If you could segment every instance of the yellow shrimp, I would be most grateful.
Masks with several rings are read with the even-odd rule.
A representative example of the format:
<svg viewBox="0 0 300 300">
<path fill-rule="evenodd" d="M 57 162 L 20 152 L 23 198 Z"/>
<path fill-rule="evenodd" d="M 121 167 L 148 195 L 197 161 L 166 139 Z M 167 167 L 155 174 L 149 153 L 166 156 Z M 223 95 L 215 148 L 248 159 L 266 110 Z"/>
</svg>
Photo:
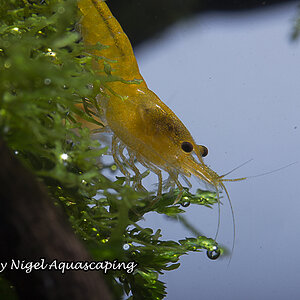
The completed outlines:
<svg viewBox="0 0 300 300">
<path fill-rule="evenodd" d="M 113 133 L 112 152 L 115 162 L 123 174 L 128 178 L 130 174 L 127 168 L 131 169 L 135 174 L 137 188 L 143 188 L 141 183 L 142 177 L 135 164 L 135 160 L 155 173 L 158 177 L 157 199 L 161 198 L 163 185 L 162 176 L 162 169 L 169 174 L 169 182 L 175 183 L 180 191 L 175 203 L 179 201 L 183 192 L 183 187 L 178 178 L 179 174 L 185 178 L 194 175 L 214 188 L 219 202 L 219 190 L 224 188 L 230 203 L 230 198 L 223 182 L 240 180 L 245 179 L 225 179 L 204 164 L 203 158 L 209 152 L 205 146 L 197 145 L 190 133 L 173 111 L 159 99 L 157 95 L 148 88 L 140 73 L 130 42 L 117 21 L 111 13 L 105 2 L 98 0 L 78 0 L 78 6 L 82 14 L 81 23 L 81 32 L 86 46 L 90 54 L 95 57 L 94 64 L 100 75 L 107 66 L 103 57 L 110 58 L 112 67 L 109 71 L 112 76 L 119 77 L 125 80 L 141 80 L 140 84 L 129 84 L 121 81 L 107 82 L 100 87 L 100 95 L 97 100 L 104 112 L 105 123 Z M 93 48 L 98 42 L 109 47 L 99 50 Z M 126 147 L 129 158 L 122 153 Z"/>
</svg>

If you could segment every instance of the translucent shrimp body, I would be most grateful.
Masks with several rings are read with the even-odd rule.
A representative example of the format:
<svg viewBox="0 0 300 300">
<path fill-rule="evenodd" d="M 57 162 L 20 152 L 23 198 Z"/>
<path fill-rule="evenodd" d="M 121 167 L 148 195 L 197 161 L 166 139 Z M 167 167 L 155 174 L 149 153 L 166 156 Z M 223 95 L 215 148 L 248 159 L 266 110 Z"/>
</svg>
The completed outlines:
<svg viewBox="0 0 300 300">
<path fill-rule="evenodd" d="M 220 188 L 226 190 L 223 183 L 224 179 L 204 164 L 202 157 L 208 153 L 206 147 L 197 145 L 188 130 L 175 114 L 147 86 L 140 73 L 130 42 L 117 21 L 112 15 L 105 2 L 98 0 L 79 0 L 78 5 L 83 17 L 80 22 L 83 39 L 88 49 L 92 49 L 98 42 L 109 47 L 99 50 L 87 50 L 95 57 L 94 66 L 100 75 L 107 66 L 103 57 L 110 59 L 111 68 L 107 73 L 116 78 L 121 78 L 125 80 L 141 80 L 140 84 L 130 84 L 119 81 L 110 82 L 109 79 L 101 88 L 101 94 L 98 98 L 99 103 L 103 110 L 105 123 L 113 133 L 112 152 L 116 163 L 125 176 L 129 177 L 128 167 L 135 173 L 136 187 L 142 188 L 142 177 L 134 162 L 137 161 L 158 175 L 158 183 L 157 199 L 162 195 L 162 169 L 169 174 L 169 182 L 175 183 L 181 192 L 175 202 L 179 201 L 183 191 L 183 187 L 178 179 L 179 175 L 188 177 L 192 174 L 215 188 L 217 192 Z M 123 153 L 125 147 L 128 153 L 126 157 Z"/>
</svg>

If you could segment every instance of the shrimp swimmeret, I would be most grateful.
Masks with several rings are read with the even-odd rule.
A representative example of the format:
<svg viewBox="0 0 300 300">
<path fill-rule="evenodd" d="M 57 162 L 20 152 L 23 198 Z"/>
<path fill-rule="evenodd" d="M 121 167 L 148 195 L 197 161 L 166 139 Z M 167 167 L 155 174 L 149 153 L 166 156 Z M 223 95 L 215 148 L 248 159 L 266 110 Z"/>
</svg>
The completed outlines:
<svg viewBox="0 0 300 300">
<path fill-rule="evenodd" d="M 114 78 L 122 78 L 122 80 L 114 81 L 107 81 L 101 86 L 97 101 L 103 112 L 105 123 L 113 133 L 112 152 L 115 162 L 123 174 L 129 179 L 129 168 L 135 173 L 135 186 L 142 189 L 142 175 L 136 165 L 136 161 L 156 174 L 158 178 L 157 200 L 161 197 L 163 185 L 162 170 L 166 171 L 169 176 L 169 182 L 176 184 L 180 192 L 174 203 L 180 201 L 184 189 L 178 178 L 179 174 L 185 178 L 193 175 L 214 188 L 219 202 L 219 190 L 224 189 L 230 202 L 229 196 L 223 181 L 234 181 L 243 179 L 225 179 L 204 164 L 203 158 L 209 152 L 205 146 L 197 145 L 190 133 L 184 125 L 171 109 L 160 100 L 157 95 L 148 88 L 140 73 L 130 42 L 117 21 L 111 13 L 105 2 L 98 0 L 78 0 L 78 6 L 82 14 L 80 23 L 82 36 L 89 52 L 94 58 L 94 69 L 101 75 L 104 71 Z M 134 81 L 136 79 L 139 83 L 128 84 L 124 81 Z M 128 157 L 123 154 L 124 148 L 128 151 Z M 101 47 L 97 49 L 97 43 L 108 47 Z"/>
</svg>

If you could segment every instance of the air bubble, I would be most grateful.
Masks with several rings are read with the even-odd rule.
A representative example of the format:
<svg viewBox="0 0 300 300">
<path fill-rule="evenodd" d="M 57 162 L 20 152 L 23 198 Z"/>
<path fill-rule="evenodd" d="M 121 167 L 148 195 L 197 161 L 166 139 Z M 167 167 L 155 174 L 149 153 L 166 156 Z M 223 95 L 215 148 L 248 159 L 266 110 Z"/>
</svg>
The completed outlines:
<svg viewBox="0 0 300 300">
<path fill-rule="evenodd" d="M 185 201 L 180 204 L 182 205 L 180 206 L 187 207 L 191 204 L 190 203 L 189 201 Z"/>
<path fill-rule="evenodd" d="M 63 7 L 59 7 L 58 9 L 58 13 L 63 14 L 65 12 L 65 8 Z"/>
<path fill-rule="evenodd" d="M 4 64 L 4 67 L 8 69 L 9 68 L 11 67 L 11 63 L 8 61 L 7 60 Z"/>
<path fill-rule="evenodd" d="M 117 167 L 114 163 L 110 168 L 113 172 L 117 170 Z"/>
<path fill-rule="evenodd" d="M 129 249 L 130 247 L 130 245 L 128 244 L 124 244 L 123 246 L 123 250 L 125 250 L 125 251 Z"/>
<path fill-rule="evenodd" d="M 46 78 L 44 81 L 45 86 L 46 85 L 50 85 L 51 83 L 51 79 L 50 78 Z"/>
<path fill-rule="evenodd" d="M 56 52 L 52 52 L 54 51 L 46 53 L 46 56 L 56 57 Z"/>
<path fill-rule="evenodd" d="M 216 245 L 215 247 L 214 245 L 213 250 L 207 250 L 207 255 L 209 259 L 214 260 L 218 259 L 221 253 L 218 247 Z"/>
<path fill-rule="evenodd" d="M 60 158 L 63 160 L 67 160 L 69 156 L 67 155 L 69 154 L 64 153 L 60 155 Z"/>
</svg>

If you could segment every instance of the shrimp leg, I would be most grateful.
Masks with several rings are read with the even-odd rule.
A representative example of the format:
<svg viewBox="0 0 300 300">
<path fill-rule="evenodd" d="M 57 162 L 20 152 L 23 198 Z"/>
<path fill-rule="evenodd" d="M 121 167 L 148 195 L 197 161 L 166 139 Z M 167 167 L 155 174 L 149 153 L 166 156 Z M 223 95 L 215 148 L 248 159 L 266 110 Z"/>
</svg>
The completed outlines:
<svg viewBox="0 0 300 300">
<path fill-rule="evenodd" d="M 120 160 L 118 156 L 119 148 L 119 139 L 114 135 L 113 134 L 112 141 L 112 154 L 115 162 L 118 167 L 123 174 L 126 178 L 126 183 L 129 184 L 130 173 L 129 173 L 123 165 L 121 160 Z"/>
<path fill-rule="evenodd" d="M 169 177 L 163 182 L 163 185 L 164 189 L 168 189 L 171 190 L 175 188 L 175 183 L 171 176 L 167 176 Z"/>
<path fill-rule="evenodd" d="M 184 191 L 184 189 L 178 178 L 178 174 L 176 174 L 176 175 L 171 172 L 169 172 L 172 179 L 173 179 L 177 186 L 179 190 L 179 192 L 174 202 L 174 204 L 176 204 L 180 201 Z"/>
<path fill-rule="evenodd" d="M 135 175 L 136 183 L 135 182 L 135 187 L 143 191 L 147 191 L 143 185 L 142 184 L 142 179 L 143 179 L 142 175 L 137 167 L 136 168 L 135 162 L 135 158 L 134 154 L 130 151 L 129 152 L 129 160 L 127 161 L 130 168 L 134 171 Z"/>
<path fill-rule="evenodd" d="M 175 188 L 176 183 L 175 182 L 173 178 L 178 178 L 179 173 L 178 172 L 175 168 L 173 171 L 169 170 L 167 171 L 169 175 L 167 179 L 165 180 L 163 184 L 164 188 L 165 189 L 169 189 L 169 191 L 170 191 Z"/>
<path fill-rule="evenodd" d="M 187 179 L 185 175 L 181 174 L 181 177 L 185 182 L 188 186 L 190 189 L 192 186 L 191 182 Z"/>
<path fill-rule="evenodd" d="M 91 132 L 92 134 L 101 133 L 107 133 L 111 132 L 111 131 L 108 126 L 103 126 L 103 127 L 95 129 L 92 129 Z"/>
<path fill-rule="evenodd" d="M 158 176 L 158 187 L 157 194 L 151 205 L 152 207 L 162 196 L 162 189 L 163 183 L 161 170 L 153 165 L 149 163 L 147 163 L 144 159 L 137 157 L 138 161 L 146 168 L 149 169 Z"/>
<path fill-rule="evenodd" d="M 134 157 L 133 153 L 128 150 L 129 159 L 127 159 L 123 153 L 125 146 L 121 141 L 119 144 L 119 154 L 121 158 L 127 165 L 130 168 L 134 171 L 135 175 L 135 179 L 134 188 L 137 188 L 141 190 L 146 191 L 141 182 L 142 178 L 142 176 L 137 167 L 135 166 L 134 161 Z"/>
</svg>

